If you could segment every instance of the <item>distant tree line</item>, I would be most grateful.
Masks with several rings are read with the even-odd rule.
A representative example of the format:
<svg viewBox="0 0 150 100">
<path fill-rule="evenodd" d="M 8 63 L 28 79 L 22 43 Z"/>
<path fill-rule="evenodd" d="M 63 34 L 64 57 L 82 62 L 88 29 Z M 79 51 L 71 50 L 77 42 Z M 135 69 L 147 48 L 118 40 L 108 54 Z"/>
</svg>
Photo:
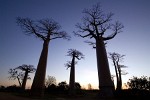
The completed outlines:
<svg viewBox="0 0 150 100">
<path fill-rule="evenodd" d="M 144 76 L 139 77 L 133 76 L 133 77 L 131 80 L 130 78 L 128 82 L 127 83 L 128 88 L 129 86 L 129 89 L 133 89 L 146 90 L 150 91 L 150 77 Z"/>
<path fill-rule="evenodd" d="M 57 79 L 53 76 L 49 76 L 49 74 L 45 80 L 45 92 L 47 93 L 51 93 L 55 94 L 56 93 L 65 94 L 69 93 L 69 83 L 68 85 L 66 81 L 59 82 L 57 85 L 56 80 Z M 0 91 L 7 91 L 18 92 L 22 91 L 22 87 L 20 86 L 18 86 L 14 84 L 14 85 L 9 86 L 5 87 L 6 86 L 0 86 Z M 74 90 L 77 94 L 80 93 L 81 93 L 81 86 L 79 82 L 75 82 L 74 89 Z M 27 91 L 30 89 L 26 89 Z"/>
<path fill-rule="evenodd" d="M 120 99 L 125 98 L 122 100 L 126 100 L 130 98 L 130 99 L 143 100 L 147 100 L 145 99 L 150 98 L 150 77 L 146 76 L 144 76 L 138 77 L 134 76 L 130 79 L 129 79 L 126 85 L 128 89 L 125 89 L 120 91 L 116 91 L 115 93 L 116 97 Z"/>
<path fill-rule="evenodd" d="M 57 93 L 64 94 L 68 94 L 69 92 L 69 83 L 68 85 L 66 81 L 61 81 L 63 82 L 59 82 L 58 85 L 52 84 L 45 88 L 45 92 L 48 93 L 53 93 L 53 94 Z M 77 94 L 80 93 L 81 93 L 81 87 L 79 83 L 77 82 L 75 82 L 75 90 L 74 90 Z"/>
<path fill-rule="evenodd" d="M 150 91 L 150 77 L 146 76 L 144 76 L 138 77 L 134 76 L 130 79 L 129 79 L 126 85 L 127 89 L 136 90 L 134 89 L 141 90 L 145 90 Z M 50 76 L 48 75 L 45 81 L 45 85 L 46 91 L 52 92 L 53 90 L 53 89 L 62 91 L 66 91 L 67 90 L 68 92 L 69 87 L 69 83 L 68 85 L 66 81 L 59 82 L 57 85 L 56 80 L 57 79 L 53 76 Z M 6 89 L 9 90 L 13 89 L 15 87 L 17 88 L 21 86 L 14 85 L 6 87 L 1 85 L 0 88 L 1 91 Z M 80 90 L 81 88 L 81 87 L 80 83 L 76 82 L 75 83 L 75 89 Z M 88 86 L 90 89 L 91 91 L 92 87 L 91 89 L 91 85 L 89 82 Z"/>
<path fill-rule="evenodd" d="M 45 92 L 52 93 L 61 93 L 66 94 L 70 92 L 69 90 L 70 90 L 69 86 L 70 88 L 69 83 L 68 85 L 66 81 L 59 82 L 57 85 L 56 78 L 54 76 L 50 76 L 48 75 L 45 81 Z M 81 91 L 81 87 L 80 83 L 76 82 L 75 81 L 74 87 L 74 91 L 78 93 Z"/>
</svg>

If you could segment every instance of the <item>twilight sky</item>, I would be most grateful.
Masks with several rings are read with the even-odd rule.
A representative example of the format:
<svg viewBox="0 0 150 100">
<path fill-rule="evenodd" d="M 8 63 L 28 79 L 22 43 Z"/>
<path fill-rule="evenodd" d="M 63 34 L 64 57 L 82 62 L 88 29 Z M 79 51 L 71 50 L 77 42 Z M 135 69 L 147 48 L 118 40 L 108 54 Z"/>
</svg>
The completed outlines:
<svg viewBox="0 0 150 100">
<path fill-rule="evenodd" d="M 23 64 L 30 64 L 36 67 L 39 59 L 42 48 L 43 41 L 33 36 L 29 36 L 25 35 L 21 29 L 16 23 L 16 17 L 28 17 L 34 20 L 37 20 L 47 18 L 51 18 L 58 22 L 62 26 L 62 30 L 65 30 L 72 37 L 70 41 L 65 40 L 61 39 L 54 40 L 50 42 L 46 75 L 55 76 L 57 83 L 63 81 L 69 82 L 69 78 L 70 70 L 66 70 L 64 66 L 66 62 L 72 60 L 67 55 L 66 57 L 68 49 L 77 49 L 85 55 L 85 58 L 78 62 L 76 66 L 76 82 L 80 82 L 81 86 L 86 87 L 88 83 L 91 83 L 93 88 L 98 88 L 98 81 L 96 55 L 95 49 L 92 49 L 92 47 L 83 42 L 90 39 L 85 38 L 75 37 L 72 32 L 78 30 L 75 26 L 76 23 L 81 22 L 81 20 L 84 15 L 82 12 L 84 8 L 91 8 L 95 4 L 99 2 L 101 3 L 103 11 L 106 13 L 112 12 L 113 14 L 114 12 L 113 21 L 120 21 L 124 25 L 123 32 L 119 33 L 115 38 L 109 41 L 106 48 L 108 52 L 115 52 L 125 55 L 123 64 L 129 67 L 125 69 L 129 74 L 122 76 L 123 80 L 123 83 L 125 83 L 133 76 L 139 77 L 143 75 L 150 76 L 150 54 L 149 56 L 150 48 L 149 42 L 150 38 L 150 1 L 148 0 L 0 0 L 0 85 L 9 85 L 18 84 L 17 80 L 15 81 L 10 81 L 8 78 L 8 70 L 19 66 Z M 115 74 L 113 65 L 111 61 L 109 60 L 111 74 Z M 32 84 L 32 80 L 27 80 L 27 89 Z M 30 74 L 33 80 L 34 74 Z"/>
</svg>

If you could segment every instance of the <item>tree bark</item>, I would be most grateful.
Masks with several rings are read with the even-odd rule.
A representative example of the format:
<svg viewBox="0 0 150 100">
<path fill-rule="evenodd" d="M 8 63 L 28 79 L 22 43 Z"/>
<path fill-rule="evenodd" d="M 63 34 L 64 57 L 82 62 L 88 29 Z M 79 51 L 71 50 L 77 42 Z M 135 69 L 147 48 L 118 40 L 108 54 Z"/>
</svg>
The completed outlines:
<svg viewBox="0 0 150 100">
<path fill-rule="evenodd" d="M 118 69 L 117 65 L 118 66 L 114 60 L 113 61 L 114 67 L 115 67 L 116 79 L 117 83 L 116 86 L 116 90 L 120 89 L 119 88 L 119 78 L 118 71 L 117 67 Z"/>
<path fill-rule="evenodd" d="M 99 84 L 100 94 L 98 94 L 102 97 L 112 97 L 113 95 L 114 87 L 113 80 L 112 82 L 111 77 L 109 67 L 107 56 L 107 55 L 104 42 L 102 37 L 98 37 L 100 38 L 96 39 L 96 48 L 97 60 L 98 76 L 99 80 Z"/>
<path fill-rule="evenodd" d="M 45 40 L 43 44 L 43 47 L 39 61 L 35 75 L 32 85 L 31 90 L 31 95 L 34 96 L 43 96 L 44 95 L 45 81 L 46 70 L 47 64 L 48 49 L 49 41 L 47 40 Z"/>
<path fill-rule="evenodd" d="M 74 95 L 75 93 L 74 89 L 75 87 L 75 57 L 73 56 L 71 64 L 70 75 L 69 89 L 69 93 L 70 95 Z"/>
<path fill-rule="evenodd" d="M 28 75 L 28 71 L 25 71 L 25 74 L 22 85 L 22 89 L 25 90 L 25 88 L 27 80 Z"/>
<path fill-rule="evenodd" d="M 17 79 L 21 88 L 22 85 L 20 81 L 20 79 L 17 75 Z"/>
<path fill-rule="evenodd" d="M 118 71 L 119 77 L 119 81 L 118 86 L 119 84 L 118 89 L 120 92 L 122 89 L 122 82 L 121 73 L 121 69 L 119 65 L 118 66 Z"/>
</svg>

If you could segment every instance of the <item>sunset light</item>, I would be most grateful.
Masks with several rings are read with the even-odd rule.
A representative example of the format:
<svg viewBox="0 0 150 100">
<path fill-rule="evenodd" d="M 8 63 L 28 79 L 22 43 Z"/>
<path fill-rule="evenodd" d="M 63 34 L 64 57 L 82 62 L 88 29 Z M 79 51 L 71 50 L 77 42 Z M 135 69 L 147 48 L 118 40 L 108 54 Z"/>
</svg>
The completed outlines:
<svg viewBox="0 0 150 100">
<path fill-rule="evenodd" d="M 101 96 L 114 97 L 113 91 L 118 90 L 131 88 L 127 82 L 130 83 L 130 79 L 148 80 L 150 76 L 150 47 L 149 43 L 150 37 L 150 1 L 148 0 L 12 0 L 0 0 L 0 86 L 2 87 L 17 86 L 22 87 L 22 91 L 26 89 L 31 89 L 31 95 L 36 96 L 44 96 L 44 91 L 52 93 L 45 85 L 45 81 L 48 76 L 53 76 L 56 80 L 55 88 L 57 87 L 57 92 L 61 93 L 58 87 L 65 84 L 69 95 L 75 95 L 75 89 L 80 87 L 84 90 L 88 90 L 90 85 L 91 90 L 89 94 L 101 89 Z M 24 64 L 31 65 L 35 71 L 24 68 L 21 68 Z M 115 54 L 121 58 L 110 58 L 110 53 L 117 53 Z M 25 79 L 26 74 L 26 81 Z"/>
</svg>

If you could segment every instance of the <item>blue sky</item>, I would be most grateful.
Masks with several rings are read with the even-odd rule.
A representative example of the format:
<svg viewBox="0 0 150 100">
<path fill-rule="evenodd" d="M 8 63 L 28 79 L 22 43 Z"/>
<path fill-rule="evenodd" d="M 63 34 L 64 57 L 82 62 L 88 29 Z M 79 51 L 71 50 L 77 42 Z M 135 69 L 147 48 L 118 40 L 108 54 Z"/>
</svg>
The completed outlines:
<svg viewBox="0 0 150 100">
<path fill-rule="evenodd" d="M 80 83 L 82 86 L 86 87 L 88 83 L 92 84 L 93 88 L 97 88 L 98 83 L 97 68 L 95 50 L 90 46 L 83 42 L 89 39 L 85 39 L 73 36 L 73 31 L 78 31 L 75 27 L 75 23 L 81 22 L 81 20 L 84 15 L 82 12 L 84 8 L 90 8 L 98 2 L 101 2 L 102 8 L 105 13 L 109 13 L 110 12 L 114 13 L 113 20 L 114 21 L 118 20 L 124 25 L 123 32 L 118 34 L 115 38 L 109 41 L 106 48 L 108 52 L 116 52 L 125 55 L 123 64 L 129 67 L 125 69 L 129 74 L 123 76 L 123 81 L 124 83 L 133 76 L 140 76 L 144 75 L 146 76 L 150 76 L 150 54 L 149 56 L 150 47 L 149 43 L 150 37 L 150 11 L 150 1 L 148 0 L 86 0 L 12 0 L 0 0 L 0 72 L 0 85 L 9 85 L 18 84 L 17 81 L 12 81 L 8 80 L 8 71 L 10 68 L 14 68 L 23 64 L 30 64 L 36 67 L 38 62 L 39 57 L 42 49 L 42 41 L 37 38 L 30 36 L 25 35 L 21 29 L 16 23 L 16 17 L 28 17 L 34 20 L 37 20 L 47 18 L 51 18 L 58 22 L 62 26 L 62 30 L 65 30 L 72 37 L 70 41 L 59 39 L 51 41 L 49 46 L 49 50 L 47 68 L 47 75 L 54 76 L 56 77 L 57 82 L 66 81 L 68 84 L 70 70 L 66 70 L 64 64 L 68 61 L 72 59 L 67 56 L 67 52 L 70 48 L 79 50 L 81 52 L 85 55 L 85 59 L 78 61 L 78 64 L 76 66 L 76 81 Z M 115 74 L 111 61 L 109 62 L 111 74 Z M 32 80 L 28 80 L 28 87 L 30 87 Z M 34 75 L 34 74 L 30 74 L 33 80 Z"/>
</svg>

